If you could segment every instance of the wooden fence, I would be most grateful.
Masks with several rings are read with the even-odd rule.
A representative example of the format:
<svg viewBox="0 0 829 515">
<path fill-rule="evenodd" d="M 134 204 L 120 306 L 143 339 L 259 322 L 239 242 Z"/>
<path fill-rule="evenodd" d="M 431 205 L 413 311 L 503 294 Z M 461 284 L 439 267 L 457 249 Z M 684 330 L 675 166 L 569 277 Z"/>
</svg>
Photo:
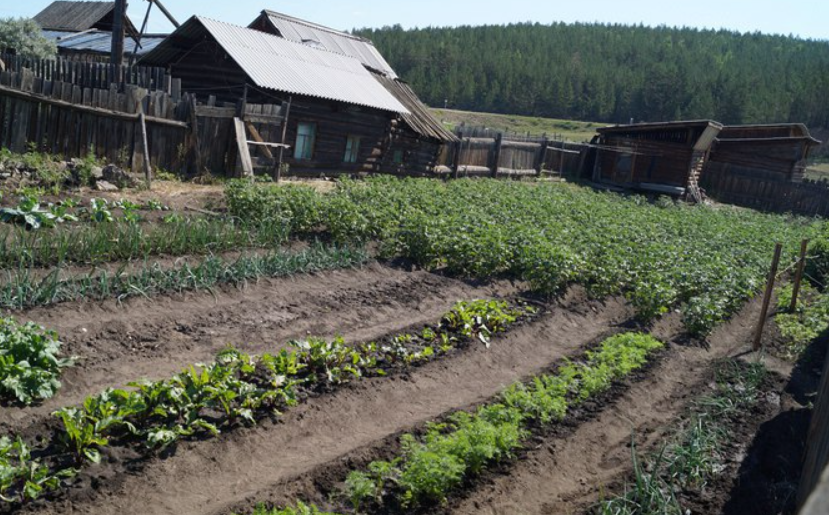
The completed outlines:
<svg viewBox="0 0 829 515">
<path fill-rule="evenodd" d="M 810 431 L 807 442 L 807 453 L 798 496 L 798 505 L 803 507 L 800 515 L 824 515 L 827 511 L 827 503 L 829 503 L 829 355 L 825 364 L 820 388 L 812 417 Z"/>
<path fill-rule="evenodd" d="M 555 175 L 577 177 L 586 146 L 550 140 L 546 137 L 536 137 L 498 132 L 482 128 L 459 127 L 455 130 L 460 141 L 443 153 L 440 160 L 445 165 L 444 169 L 459 177 L 506 177 L 537 176 L 546 173 L 551 173 Z"/>
<path fill-rule="evenodd" d="M 132 84 L 113 84 L 107 89 L 87 87 L 59 80 L 45 79 L 25 68 L 18 72 L 0 72 L 0 145 L 15 152 L 25 152 L 32 149 L 62 156 L 67 159 L 83 157 L 92 152 L 99 158 L 138 170 L 143 163 L 139 112 L 145 115 L 150 163 L 155 168 L 196 173 L 204 171 L 223 175 L 236 170 L 236 163 L 239 158 L 238 134 L 234 126 L 237 119 L 246 127 L 245 138 L 249 133 L 265 142 L 278 142 L 282 132 L 273 128 L 274 124 L 281 125 L 281 106 L 247 104 L 218 106 L 212 97 L 202 106 L 192 94 L 182 94 L 177 84 L 170 92 L 158 90 L 151 91 Z M 257 163 L 264 158 L 253 158 Z"/>
<path fill-rule="evenodd" d="M 111 64 L 73 61 L 64 58 L 52 59 L 42 59 L 26 58 L 14 55 L 0 54 L 0 59 L 4 62 L 6 71 L 17 73 L 27 70 L 37 78 L 47 81 L 56 81 L 73 84 L 82 88 L 103 89 L 110 89 L 112 84 L 116 84 L 122 93 L 126 86 L 137 86 L 152 91 L 165 91 L 170 94 L 174 94 L 173 87 L 180 87 L 180 81 L 174 82 L 164 68 L 140 66 L 116 66 Z"/>
<path fill-rule="evenodd" d="M 764 178 L 723 167 L 709 168 L 702 173 L 701 185 L 707 195 L 718 201 L 766 211 L 778 212 L 782 213 L 787 212 L 810 216 L 829 216 L 829 190 L 823 184 L 786 182 Z"/>
</svg>

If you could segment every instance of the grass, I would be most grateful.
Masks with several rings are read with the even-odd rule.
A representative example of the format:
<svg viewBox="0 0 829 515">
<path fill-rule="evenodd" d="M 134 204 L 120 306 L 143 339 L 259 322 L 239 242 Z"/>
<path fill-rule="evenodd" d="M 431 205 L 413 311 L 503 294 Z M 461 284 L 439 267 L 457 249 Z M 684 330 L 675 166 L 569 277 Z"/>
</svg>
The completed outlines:
<svg viewBox="0 0 829 515">
<path fill-rule="evenodd" d="M 825 179 L 829 180 L 829 162 L 825 162 L 823 163 L 818 163 L 808 166 L 805 174 L 806 178 L 811 179 L 816 181 L 820 181 Z"/>
<path fill-rule="evenodd" d="M 432 109 L 432 113 L 443 123 L 446 128 L 452 130 L 462 123 L 474 126 L 482 126 L 495 129 L 522 134 L 529 133 L 534 136 L 540 136 L 544 134 L 551 138 L 562 138 L 568 141 L 578 142 L 589 141 L 595 134 L 595 129 L 606 124 L 599 123 L 554 119 L 546 118 L 473 112 L 442 109 Z"/>
</svg>

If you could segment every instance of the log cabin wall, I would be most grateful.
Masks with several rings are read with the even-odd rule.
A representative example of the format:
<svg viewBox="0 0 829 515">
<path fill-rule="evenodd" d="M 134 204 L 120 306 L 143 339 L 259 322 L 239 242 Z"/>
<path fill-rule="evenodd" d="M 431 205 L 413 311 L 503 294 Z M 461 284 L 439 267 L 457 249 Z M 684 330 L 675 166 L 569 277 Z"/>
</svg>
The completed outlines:
<svg viewBox="0 0 829 515">
<path fill-rule="evenodd" d="M 293 146 L 286 154 L 285 162 L 290 166 L 290 175 L 309 176 L 373 173 L 381 172 L 383 161 L 389 147 L 389 140 L 392 128 L 393 115 L 382 111 L 304 97 L 293 97 L 286 135 L 286 144 Z M 294 151 L 297 139 L 299 123 L 309 123 L 315 126 L 315 139 L 311 160 L 296 159 Z M 359 148 L 355 164 L 345 162 L 347 144 L 349 136 L 359 138 Z"/>
<path fill-rule="evenodd" d="M 635 187 L 642 184 L 650 183 L 679 188 L 687 187 L 694 154 L 694 147 L 708 123 L 683 126 L 675 126 L 648 128 L 613 128 L 600 130 L 600 136 L 593 177 L 594 181 L 625 187 Z"/>
</svg>

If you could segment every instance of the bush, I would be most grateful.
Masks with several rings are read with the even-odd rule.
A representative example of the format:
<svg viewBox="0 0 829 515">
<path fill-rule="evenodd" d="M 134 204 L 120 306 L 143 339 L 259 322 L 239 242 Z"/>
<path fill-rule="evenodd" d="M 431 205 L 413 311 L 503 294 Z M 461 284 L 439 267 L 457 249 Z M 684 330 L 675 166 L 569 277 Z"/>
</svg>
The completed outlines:
<svg viewBox="0 0 829 515">
<path fill-rule="evenodd" d="M 32 19 L 20 18 L 6 18 L 0 20 L 0 51 L 5 52 L 12 51 L 20 56 L 28 58 L 54 58 L 57 54 L 57 47 L 55 43 L 47 39 L 43 35 L 41 27 Z"/>
</svg>

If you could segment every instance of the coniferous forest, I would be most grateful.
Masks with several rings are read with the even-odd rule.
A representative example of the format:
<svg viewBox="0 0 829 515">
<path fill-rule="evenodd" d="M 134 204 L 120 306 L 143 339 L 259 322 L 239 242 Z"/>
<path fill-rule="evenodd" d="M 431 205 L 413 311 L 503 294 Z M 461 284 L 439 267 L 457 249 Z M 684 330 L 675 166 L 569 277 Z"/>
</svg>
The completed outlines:
<svg viewBox="0 0 829 515">
<path fill-rule="evenodd" d="M 695 29 L 594 24 L 528 24 L 404 30 L 400 26 L 355 31 L 372 40 L 402 78 L 410 82 L 424 101 L 429 105 L 467 110 L 606 122 L 651 121 L 710 118 L 731 124 L 748 123 L 803 122 L 812 127 L 829 127 L 829 42 L 778 36 Z"/>
</svg>

